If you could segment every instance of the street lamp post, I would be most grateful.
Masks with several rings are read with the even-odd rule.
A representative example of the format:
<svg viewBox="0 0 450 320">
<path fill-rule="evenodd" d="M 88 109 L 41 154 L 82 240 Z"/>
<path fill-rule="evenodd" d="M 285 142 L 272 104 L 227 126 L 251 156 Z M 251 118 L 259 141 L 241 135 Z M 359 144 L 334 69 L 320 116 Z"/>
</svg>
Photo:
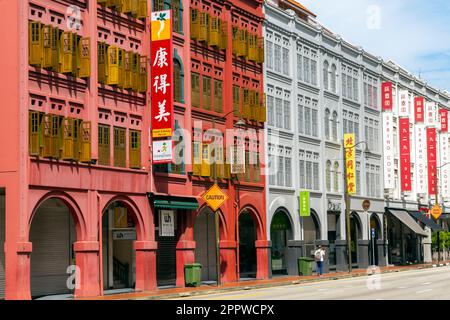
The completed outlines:
<svg viewBox="0 0 450 320">
<path fill-rule="evenodd" d="M 343 139 L 344 171 L 344 177 L 345 183 L 344 188 L 345 202 L 346 210 L 345 208 L 346 222 L 346 232 L 348 256 L 348 272 L 351 273 L 352 271 L 352 262 L 351 243 L 351 239 L 350 216 L 350 194 L 348 193 L 347 178 L 347 172 L 345 163 L 346 155 L 346 150 L 354 148 L 359 145 L 364 143 L 366 147 L 363 154 L 367 154 L 369 152 L 368 145 L 366 141 L 361 141 L 350 147 L 345 147 L 345 142 Z"/>
<path fill-rule="evenodd" d="M 439 176 L 438 172 L 437 172 L 435 182 L 435 205 L 439 205 L 438 197 L 439 193 L 438 187 L 439 188 L 438 180 Z M 437 237 L 438 255 L 438 262 L 442 261 L 441 260 L 440 240 L 440 230 L 438 229 L 437 233 Z M 448 162 L 444 164 L 438 167 L 437 166 L 437 171 L 449 164 L 450 164 L 450 162 Z M 438 224 L 439 226 L 438 220 L 437 218 L 436 221 Z"/>
</svg>

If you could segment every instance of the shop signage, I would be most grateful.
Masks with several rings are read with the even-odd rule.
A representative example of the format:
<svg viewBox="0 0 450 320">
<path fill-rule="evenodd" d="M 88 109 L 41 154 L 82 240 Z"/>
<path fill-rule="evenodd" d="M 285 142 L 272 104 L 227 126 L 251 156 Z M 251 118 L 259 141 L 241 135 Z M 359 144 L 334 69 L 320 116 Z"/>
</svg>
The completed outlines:
<svg viewBox="0 0 450 320">
<path fill-rule="evenodd" d="M 384 173 L 384 189 L 395 189 L 394 162 L 394 146 L 393 123 L 393 114 L 390 112 L 385 112 L 382 114 L 383 120 L 383 151 Z"/>
<path fill-rule="evenodd" d="M 310 192 L 308 191 L 300 191 L 299 196 L 299 205 L 300 217 L 309 217 L 310 215 Z"/>
<path fill-rule="evenodd" d="M 173 160 L 173 142 L 170 138 L 165 140 L 154 140 L 153 143 L 152 154 L 153 152 L 153 163 L 156 164 L 167 163 L 171 163 Z"/>
<path fill-rule="evenodd" d="M 203 195 L 203 199 L 207 204 L 214 212 L 218 210 L 228 198 L 228 197 L 220 188 L 217 184 L 215 184 Z"/>
<path fill-rule="evenodd" d="M 433 102 L 426 102 L 425 105 L 425 123 L 427 127 L 430 126 L 434 127 L 438 125 L 438 115 L 437 104 Z"/>
<path fill-rule="evenodd" d="M 435 220 L 438 220 L 439 218 L 442 214 L 442 208 L 438 205 L 434 205 L 430 210 L 431 215 L 432 215 Z"/>
<path fill-rule="evenodd" d="M 414 100 L 415 118 L 415 122 L 418 123 L 423 123 L 424 121 L 424 98 L 422 97 L 415 97 Z"/>
<path fill-rule="evenodd" d="M 450 198 L 450 169 L 448 165 L 444 165 L 450 162 L 449 147 L 449 141 L 450 133 L 440 133 L 440 162 L 443 166 L 440 170 L 440 176 L 439 181 L 441 188 L 441 193 L 442 197 L 446 200 Z"/>
<path fill-rule="evenodd" d="M 415 163 L 416 171 L 415 175 L 416 185 L 416 192 L 419 194 L 426 194 L 428 190 L 427 187 L 427 154 L 426 155 L 427 150 L 426 127 L 422 124 L 415 124 Z"/>
<path fill-rule="evenodd" d="M 410 107 L 409 92 L 406 90 L 399 90 L 399 109 L 398 111 L 399 117 L 408 117 L 410 113 Z"/>
<path fill-rule="evenodd" d="M 382 110 L 385 111 L 392 111 L 393 107 L 392 84 L 391 82 L 383 82 L 382 85 Z"/>
<path fill-rule="evenodd" d="M 439 111 L 440 121 L 440 131 L 443 132 L 447 133 L 448 131 L 448 110 L 443 108 L 442 107 Z"/>
<path fill-rule="evenodd" d="M 172 76 L 173 72 L 172 45 L 172 37 L 171 14 L 171 10 L 153 12 L 151 16 L 151 90 L 152 97 L 151 102 L 151 125 L 153 138 L 171 137 L 174 125 L 173 94 L 173 83 Z"/>
<path fill-rule="evenodd" d="M 346 184 L 348 194 L 356 194 L 356 163 L 355 161 L 356 157 L 355 152 L 356 154 L 355 141 L 355 133 L 349 134 L 344 134 L 345 162 L 346 172 L 346 178 L 347 186 Z"/>
<path fill-rule="evenodd" d="M 341 210 L 341 204 L 339 202 L 335 202 L 331 200 L 328 200 L 328 211 L 333 211 L 340 212 Z"/>
<path fill-rule="evenodd" d="M 114 230 L 113 233 L 113 240 L 135 240 L 137 239 L 136 232 L 135 230 Z"/>
<path fill-rule="evenodd" d="M 164 237 L 173 237 L 175 234 L 175 214 L 173 210 L 160 210 L 159 213 L 160 218 L 159 225 L 159 236 Z"/>
<path fill-rule="evenodd" d="M 411 192 L 411 160 L 410 151 L 411 153 L 410 146 L 410 135 L 409 118 L 399 118 L 400 142 L 400 161 L 401 171 L 400 169 L 401 175 L 401 192 Z"/>
<path fill-rule="evenodd" d="M 428 162 L 428 191 L 430 197 L 435 194 L 436 179 L 437 169 L 437 163 L 436 140 L 436 128 L 427 128 L 427 150 L 428 158 L 427 156 Z"/>
</svg>

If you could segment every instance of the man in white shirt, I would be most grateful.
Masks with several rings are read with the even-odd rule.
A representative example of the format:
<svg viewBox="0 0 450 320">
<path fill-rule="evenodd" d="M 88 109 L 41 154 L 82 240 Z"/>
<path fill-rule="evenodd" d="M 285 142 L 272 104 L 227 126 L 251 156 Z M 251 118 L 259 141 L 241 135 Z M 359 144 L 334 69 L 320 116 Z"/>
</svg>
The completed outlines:
<svg viewBox="0 0 450 320">
<path fill-rule="evenodd" d="M 314 252 L 315 262 L 316 260 L 318 272 L 318 276 L 322 276 L 323 272 L 323 267 L 325 254 L 325 250 L 319 245 L 318 249 Z"/>
</svg>

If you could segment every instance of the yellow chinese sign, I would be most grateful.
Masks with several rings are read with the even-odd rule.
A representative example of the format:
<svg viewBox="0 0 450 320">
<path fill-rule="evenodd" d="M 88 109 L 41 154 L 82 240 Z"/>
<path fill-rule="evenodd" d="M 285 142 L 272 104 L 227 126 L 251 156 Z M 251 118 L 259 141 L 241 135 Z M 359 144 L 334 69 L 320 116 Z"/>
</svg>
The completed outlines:
<svg viewBox="0 0 450 320">
<path fill-rule="evenodd" d="M 355 155 L 356 151 L 355 146 L 355 134 L 344 134 L 345 161 L 347 188 L 348 194 L 356 194 L 356 159 Z"/>
<path fill-rule="evenodd" d="M 217 211 L 220 207 L 228 198 L 228 197 L 220 188 L 217 184 L 214 184 L 203 196 L 202 198 L 213 211 Z"/>
</svg>

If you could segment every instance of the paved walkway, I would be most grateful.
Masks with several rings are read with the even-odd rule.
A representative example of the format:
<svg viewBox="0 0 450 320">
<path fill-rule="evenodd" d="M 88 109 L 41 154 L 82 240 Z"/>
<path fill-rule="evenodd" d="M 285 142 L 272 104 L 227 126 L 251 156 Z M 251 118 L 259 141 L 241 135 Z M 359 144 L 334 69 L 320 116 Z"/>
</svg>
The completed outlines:
<svg viewBox="0 0 450 320">
<path fill-rule="evenodd" d="M 347 272 L 338 272 L 325 274 L 321 277 L 316 275 L 310 276 L 288 276 L 276 277 L 264 280 L 256 280 L 242 281 L 222 284 L 220 287 L 214 285 L 210 286 L 204 285 L 197 287 L 187 287 L 164 289 L 158 289 L 150 291 L 136 292 L 110 295 L 88 298 L 80 298 L 80 300 L 141 300 L 164 299 L 177 298 L 198 295 L 203 295 L 211 293 L 226 292 L 241 290 L 248 290 L 256 288 L 264 288 L 301 283 L 308 283 L 320 281 L 342 279 L 347 278 L 364 276 L 369 274 L 368 270 L 364 269 L 353 270 L 351 274 Z M 381 273 L 399 272 L 403 271 L 436 267 L 450 265 L 450 261 L 440 262 L 441 263 L 433 262 L 435 263 L 413 265 L 409 266 L 398 266 L 380 267 Z"/>
</svg>

